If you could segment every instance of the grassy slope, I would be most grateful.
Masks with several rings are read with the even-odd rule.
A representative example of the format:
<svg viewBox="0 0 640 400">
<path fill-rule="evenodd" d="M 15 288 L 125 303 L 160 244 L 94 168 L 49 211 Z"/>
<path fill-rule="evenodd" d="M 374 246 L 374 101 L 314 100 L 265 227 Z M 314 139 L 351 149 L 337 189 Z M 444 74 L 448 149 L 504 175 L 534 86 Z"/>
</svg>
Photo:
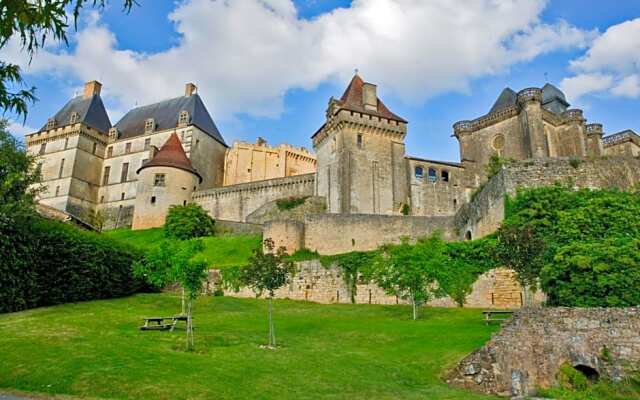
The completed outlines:
<svg viewBox="0 0 640 400">
<path fill-rule="evenodd" d="M 222 236 L 208 237 L 203 238 L 205 246 L 204 255 L 213 268 L 221 268 L 245 264 L 255 248 L 260 245 L 261 239 L 260 235 L 241 235 L 235 236 L 226 235 Z M 120 241 L 124 241 L 132 245 L 142 249 L 149 249 L 164 240 L 164 234 L 162 228 L 156 228 L 144 230 L 134 231 L 127 229 L 123 229 L 105 232 L 106 235 Z"/>
<path fill-rule="evenodd" d="M 143 332 L 138 329 L 142 316 L 174 314 L 179 308 L 179 299 L 169 294 L 144 294 L 120 299 L 73 304 L 0 315 L 0 387 L 31 391 L 111 398 L 154 399 L 276 399 L 330 398 L 335 399 L 479 399 L 487 397 L 450 388 L 438 377 L 445 369 L 485 342 L 497 327 L 485 327 L 478 310 L 424 308 L 424 318 L 416 322 L 409 320 L 410 310 L 404 306 L 347 305 L 324 305 L 283 300 L 275 302 L 275 321 L 280 348 L 274 351 L 258 348 L 266 339 L 266 301 L 217 297 L 200 298 L 195 308 L 196 353 L 184 353 L 184 331 L 166 332 Z"/>
</svg>

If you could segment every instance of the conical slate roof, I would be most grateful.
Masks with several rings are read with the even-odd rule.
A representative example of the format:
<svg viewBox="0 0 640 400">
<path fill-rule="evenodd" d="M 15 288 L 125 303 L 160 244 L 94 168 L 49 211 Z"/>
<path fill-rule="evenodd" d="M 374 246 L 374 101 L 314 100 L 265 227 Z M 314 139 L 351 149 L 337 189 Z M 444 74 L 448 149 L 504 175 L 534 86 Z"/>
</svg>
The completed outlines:
<svg viewBox="0 0 640 400">
<path fill-rule="evenodd" d="M 79 96 L 75 97 L 70 100 L 54 115 L 53 119 L 55 119 L 57 127 L 69 125 L 71 122 L 71 115 L 77 112 L 78 116 L 76 123 L 83 123 L 88 126 L 97 130 L 102 133 L 107 134 L 111 127 L 111 123 L 103 103 L 100 96 L 96 94 L 89 97 Z M 39 131 L 46 131 L 46 123 Z"/>
<path fill-rule="evenodd" d="M 377 100 L 377 110 L 366 110 L 364 106 L 363 91 L 364 82 L 359 75 L 356 74 L 353 78 L 338 102 L 341 109 L 360 112 L 361 113 L 374 115 L 393 120 L 406 123 L 407 121 L 390 111 L 378 97 Z"/>
<path fill-rule="evenodd" d="M 514 105 L 516 104 L 517 100 L 517 93 L 510 88 L 506 87 L 501 93 L 488 113 L 492 113 Z"/>
<path fill-rule="evenodd" d="M 171 167 L 181 169 L 192 173 L 198 177 L 201 183 L 203 178 L 201 176 L 192 165 L 186 155 L 177 134 L 173 132 L 169 138 L 151 160 L 142 165 L 137 171 L 138 174 L 143 169 L 151 167 Z"/>
</svg>

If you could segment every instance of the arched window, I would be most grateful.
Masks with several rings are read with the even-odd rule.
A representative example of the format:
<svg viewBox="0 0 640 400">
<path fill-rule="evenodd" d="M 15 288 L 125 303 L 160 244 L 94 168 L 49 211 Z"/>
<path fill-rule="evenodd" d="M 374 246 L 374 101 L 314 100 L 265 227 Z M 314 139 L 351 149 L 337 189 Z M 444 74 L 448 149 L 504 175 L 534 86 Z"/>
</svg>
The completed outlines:
<svg viewBox="0 0 640 400">
<path fill-rule="evenodd" d="M 431 182 L 436 182 L 438 178 L 437 177 L 437 171 L 433 168 L 429 168 L 428 171 L 428 181 Z"/>
<path fill-rule="evenodd" d="M 467 231 L 465 235 L 465 240 L 472 240 L 472 236 L 471 231 Z"/>
<path fill-rule="evenodd" d="M 443 170 L 442 169 L 441 174 L 442 181 L 447 182 L 449 181 L 449 172 L 447 170 Z"/>
<path fill-rule="evenodd" d="M 423 177 L 423 167 L 420 166 L 416 166 L 415 169 L 415 177 L 418 179 L 422 179 Z"/>
</svg>

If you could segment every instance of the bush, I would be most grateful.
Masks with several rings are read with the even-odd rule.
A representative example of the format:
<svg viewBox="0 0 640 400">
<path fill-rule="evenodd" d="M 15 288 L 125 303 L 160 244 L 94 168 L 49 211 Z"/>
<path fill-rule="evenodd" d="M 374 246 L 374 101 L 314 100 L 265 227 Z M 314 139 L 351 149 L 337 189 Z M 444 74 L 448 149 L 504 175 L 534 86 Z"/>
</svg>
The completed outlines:
<svg viewBox="0 0 640 400">
<path fill-rule="evenodd" d="M 117 297 L 131 294 L 143 288 L 143 284 L 134 278 L 132 272 L 132 263 L 141 256 L 133 249 L 97 234 L 80 230 L 72 226 L 49 220 L 30 214 L 14 215 L 0 214 L 0 312 L 11 312 L 36 307 L 72 302 Z"/>
<path fill-rule="evenodd" d="M 281 199 L 277 199 L 276 202 L 277 207 L 280 211 L 284 211 L 293 209 L 305 203 L 308 196 L 302 197 L 290 197 Z"/>
<path fill-rule="evenodd" d="M 207 236 L 213 236 L 215 233 L 215 222 L 199 204 L 191 203 L 184 205 L 175 205 L 170 207 L 165 222 L 164 229 L 166 237 L 181 240 L 185 240 Z"/>
<path fill-rule="evenodd" d="M 634 306 L 640 304 L 640 240 L 616 239 L 611 239 L 601 242 L 586 243 L 576 242 L 560 248 L 554 258 L 554 262 L 545 266 L 541 273 L 541 281 L 542 287 L 548 297 L 548 303 L 552 305 L 584 307 L 621 307 Z"/>
</svg>

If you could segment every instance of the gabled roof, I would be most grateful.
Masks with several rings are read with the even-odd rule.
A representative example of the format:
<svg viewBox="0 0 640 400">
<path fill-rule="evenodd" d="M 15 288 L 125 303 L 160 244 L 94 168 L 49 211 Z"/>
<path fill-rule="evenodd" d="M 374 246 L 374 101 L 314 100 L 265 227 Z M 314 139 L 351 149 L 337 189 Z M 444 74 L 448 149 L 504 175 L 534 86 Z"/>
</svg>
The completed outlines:
<svg viewBox="0 0 640 400">
<path fill-rule="evenodd" d="M 174 132 L 153 157 L 153 158 L 142 165 L 137 171 L 138 174 L 143 169 L 151 167 L 171 167 L 181 169 L 192 173 L 198 177 L 201 183 L 202 181 L 202 177 L 192 165 L 190 160 L 188 159 L 180 141 L 176 133 Z"/>
<path fill-rule="evenodd" d="M 517 99 L 517 93 L 508 87 L 502 91 L 492 107 L 489 112 L 490 113 L 496 112 L 505 108 L 516 105 Z"/>
<path fill-rule="evenodd" d="M 94 95 L 89 97 L 79 96 L 73 98 L 66 103 L 53 117 L 56 122 L 57 127 L 71 124 L 71 117 L 73 113 L 77 113 L 79 117 L 76 123 L 81 122 L 92 128 L 101 132 L 107 134 L 111 127 L 111 123 L 103 103 L 99 95 Z M 45 124 L 39 131 L 46 131 L 47 124 Z"/>
<path fill-rule="evenodd" d="M 225 146 L 227 146 L 222 136 L 216 126 L 212 118 L 198 94 L 193 94 L 189 96 L 182 96 L 152 104 L 139 107 L 133 109 L 128 112 L 115 125 L 119 132 L 119 138 L 131 138 L 144 134 L 146 120 L 153 118 L 156 125 L 156 130 L 164 130 L 174 128 L 178 126 L 179 115 L 181 111 L 188 111 L 190 120 L 189 123 L 196 126 L 217 141 Z"/>
<path fill-rule="evenodd" d="M 364 108 L 363 90 L 364 82 L 357 73 L 353 78 L 343 94 L 339 100 L 335 100 L 338 102 L 340 109 L 343 109 L 377 116 L 400 122 L 407 123 L 407 121 L 390 111 L 378 97 L 377 100 L 377 110 L 368 110 Z"/>
</svg>

